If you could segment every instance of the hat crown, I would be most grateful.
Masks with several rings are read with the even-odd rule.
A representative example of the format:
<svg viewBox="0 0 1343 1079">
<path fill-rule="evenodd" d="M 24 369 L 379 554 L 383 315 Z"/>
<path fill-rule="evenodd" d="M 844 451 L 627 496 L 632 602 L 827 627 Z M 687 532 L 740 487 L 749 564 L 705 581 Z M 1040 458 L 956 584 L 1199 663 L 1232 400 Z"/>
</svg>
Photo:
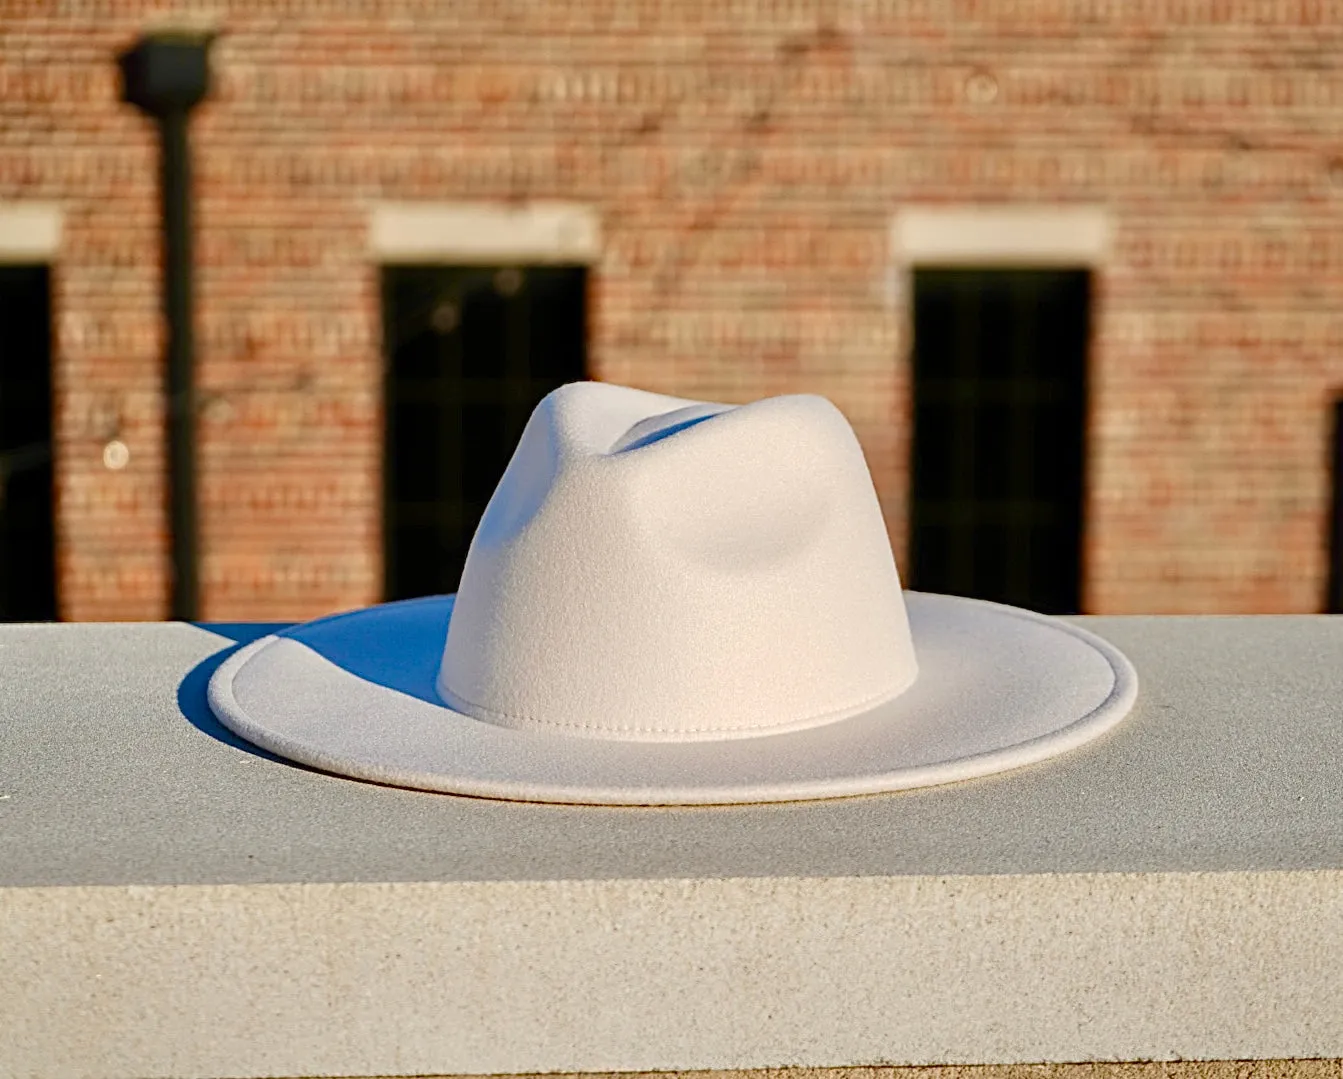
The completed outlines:
<svg viewBox="0 0 1343 1079">
<path fill-rule="evenodd" d="M 514 728 L 598 738 L 655 741 L 717 739 L 781 733 L 844 718 L 904 691 L 918 671 L 897 571 L 862 449 L 843 415 L 823 397 L 779 396 L 739 407 L 674 398 L 601 383 L 576 383 L 549 394 L 534 412 L 472 541 L 450 622 L 437 684 L 446 703 L 480 720 Z"/>
</svg>

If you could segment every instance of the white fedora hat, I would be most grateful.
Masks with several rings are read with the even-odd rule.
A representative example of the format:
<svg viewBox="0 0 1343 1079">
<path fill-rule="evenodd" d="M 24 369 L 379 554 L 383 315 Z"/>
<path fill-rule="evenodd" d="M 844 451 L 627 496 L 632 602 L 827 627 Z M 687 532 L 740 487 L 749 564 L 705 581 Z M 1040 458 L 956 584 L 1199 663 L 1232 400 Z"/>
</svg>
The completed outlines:
<svg viewBox="0 0 1343 1079">
<path fill-rule="evenodd" d="M 858 441 L 841 413 L 821 396 L 785 396 L 738 407 L 696 402 L 600 383 L 577 383 L 552 392 L 536 409 L 475 534 L 457 594 L 383 605 L 294 627 L 243 647 L 220 666 L 209 684 L 210 705 L 227 728 L 270 751 L 329 772 L 393 785 L 503 799 L 600 804 L 744 803 L 869 794 L 972 778 L 1040 761 L 1096 737 L 1128 713 L 1137 695 L 1136 673 L 1118 649 L 1074 625 L 1020 609 L 950 596 L 903 593 L 876 497 Z"/>
</svg>

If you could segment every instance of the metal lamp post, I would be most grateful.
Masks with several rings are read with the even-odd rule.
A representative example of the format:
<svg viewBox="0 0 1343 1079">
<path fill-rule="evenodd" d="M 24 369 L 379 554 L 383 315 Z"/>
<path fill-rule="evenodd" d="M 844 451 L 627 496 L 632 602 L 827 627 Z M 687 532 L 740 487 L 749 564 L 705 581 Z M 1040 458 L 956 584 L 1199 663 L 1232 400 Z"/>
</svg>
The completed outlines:
<svg viewBox="0 0 1343 1079">
<path fill-rule="evenodd" d="M 161 186 L 163 249 L 163 298 L 168 334 L 165 389 L 167 405 L 166 425 L 173 574 L 171 618 L 190 622 L 198 616 L 197 515 L 192 275 L 191 180 L 188 128 L 190 111 L 207 95 L 209 87 L 208 52 L 212 34 L 172 32 L 147 35 L 118 58 L 123 78 L 123 98 L 157 120 L 161 133 Z"/>
</svg>

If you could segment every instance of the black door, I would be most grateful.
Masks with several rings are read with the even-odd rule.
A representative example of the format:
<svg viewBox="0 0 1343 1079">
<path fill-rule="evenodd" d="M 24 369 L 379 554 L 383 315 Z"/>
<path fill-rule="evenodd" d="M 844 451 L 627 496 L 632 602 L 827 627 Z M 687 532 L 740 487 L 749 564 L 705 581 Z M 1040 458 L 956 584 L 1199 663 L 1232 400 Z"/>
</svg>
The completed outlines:
<svg viewBox="0 0 1343 1079">
<path fill-rule="evenodd" d="M 1325 608 L 1326 613 L 1343 613 L 1343 397 L 1334 402 L 1332 413 L 1331 450 L 1330 454 L 1332 486 L 1331 511 L 1328 529 L 1329 533 L 1329 559 L 1327 589 Z"/>
<path fill-rule="evenodd" d="M 455 591 L 474 530 L 534 407 L 551 389 L 585 377 L 587 270 L 582 267 L 388 267 L 382 276 L 388 374 L 385 391 L 385 594 L 388 600 Z"/>
<path fill-rule="evenodd" d="M 0 266 L 0 621 L 48 621 L 56 618 L 51 431 L 51 308 L 49 272 L 47 266 Z"/>
<path fill-rule="evenodd" d="M 914 424 L 911 495 L 910 588 L 994 600 L 1047 613 L 1077 613 L 1080 605 L 1087 364 L 1091 278 L 1087 271 L 1031 270 L 929 269 L 914 274 Z"/>
</svg>

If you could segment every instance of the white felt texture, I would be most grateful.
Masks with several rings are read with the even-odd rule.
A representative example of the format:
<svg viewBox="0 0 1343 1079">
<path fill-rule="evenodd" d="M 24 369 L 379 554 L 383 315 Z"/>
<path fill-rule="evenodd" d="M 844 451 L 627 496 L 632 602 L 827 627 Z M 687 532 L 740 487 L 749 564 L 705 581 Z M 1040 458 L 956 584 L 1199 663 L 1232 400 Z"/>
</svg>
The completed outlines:
<svg viewBox="0 0 1343 1079">
<path fill-rule="evenodd" d="M 405 787 L 514 800 L 627 805 L 710 804 L 798 800 L 883 792 L 973 778 L 1045 760 L 1098 736 L 1129 713 L 1137 694 L 1137 677 L 1127 659 L 1110 644 L 1078 627 L 1027 611 L 956 597 L 905 593 L 920 675 L 908 691 L 852 718 L 782 734 L 714 741 L 654 742 L 585 738 L 483 722 L 443 706 L 435 690 L 435 675 L 453 611 L 452 596 L 413 600 L 319 620 L 255 642 L 231 656 L 210 680 L 209 701 L 222 723 L 241 736 L 282 756 L 337 774 Z"/>
<path fill-rule="evenodd" d="M 859 443 L 843 415 L 825 398 L 807 395 L 777 397 L 736 408 L 592 382 L 567 385 L 547 396 L 535 410 L 472 542 L 446 641 L 438 684 L 443 701 L 488 724 L 593 739 L 682 742 L 770 735 L 840 720 L 898 696 L 916 680 L 917 668 L 898 577 L 875 492 Z"/>
</svg>

